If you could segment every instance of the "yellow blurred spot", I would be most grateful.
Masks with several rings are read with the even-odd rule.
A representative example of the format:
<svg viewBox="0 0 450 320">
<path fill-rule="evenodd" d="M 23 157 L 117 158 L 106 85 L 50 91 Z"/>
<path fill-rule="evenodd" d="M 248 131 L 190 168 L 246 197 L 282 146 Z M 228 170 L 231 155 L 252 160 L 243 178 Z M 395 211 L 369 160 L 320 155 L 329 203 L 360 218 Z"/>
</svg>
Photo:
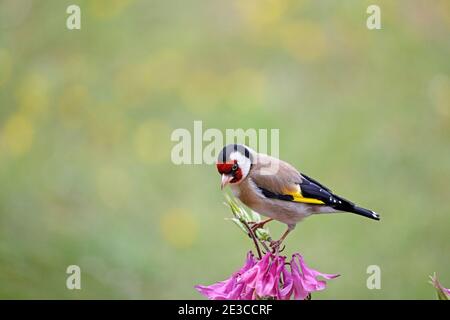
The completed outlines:
<svg viewBox="0 0 450 320">
<path fill-rule="evenodd" d="M 108 165 L 100 168 L 96 176 L 96 181 L 97 191 L 100 198 L 104 204 L 111 208 L 118 209 L 116 208 L 127 207 L 131 192 L 131 182 L 129 177 L 127 173 L 121 168 Z"/>
<path fill-rule="evenodd" d="M 281 42 L 290 54 L 296 58 L 301 62 L 310 62 L 315 61 L 321 58 L 325 55 L 327 46 L 325 34 L 317 24 L 312 22 L 303 21 L 297 23 L 287 24 L 280 27 L 280 38 Z"/>
<path fill-rule="evenodd" d="M 88 89 L 87 90 L 86 86 L 77 84 L 71 86 L 65 87 L 58 101 L 57 105 L 59 109 L 60 115 L 63 121 L 67 124 L 76 125 L 80 125 L 80 118 L 87 107 L 90 101 Z"/>
<path fill-rule="evenodd" d="M 445 21 L 447 26 L 450 26 L 450 2 L 446 1 L 442 1 L 438 3 L 439 8 L 437 10 L 442 16 L 444 21 Z"/>
<path fill-rule="evenodd" d="M 117 73 L 114 80 L 115 90 L 116 94 L 120 97 L 121 101 L 124 101 L 128 105 L 132 105 L 141 102 L 148 93 L 148 90 L 142 78 L 141 71 L 142 69 L 140 65 L 136 64 L 127 64 L 122 66 Z"/>
<path fill-rule="evenodd" d="M 36 73 L 32 73 L 25 77 L 21 82 L 16 90 L 16 98 L 20 109 L 30 114 L 37 114 L 42 113 L 46 111 L 48 107 L 48 87 L 49 87 L 47 79 L 41 75 Z"/>
<path fill-rule="evenodd" d="M 158 52 L 148 57 L 142 65 L 142 71 L 144 75 L 145 83 L 151 87 L 160 90 L 170 90 L 182 84 L 183 76 L 185 72 L 185 58 L 179 51 L 166 49 Z"/>
<path fill-rule="evenodd" d="M 86 82 L 86 80 L 96 80 L 98 70 L 91 67 L 87 61 L 87 57 L 79 52 L 74 52 L 67 55 L 64 60 L 64 70 L 65 78 L 70 81 Z"/>
<path fill-rule="evenodd" d="M 11 56 L 8 51 L 4 49 L 0 49 L 0 87 L 6 83 L 9 79 L 11 75 L 12 67 L 12 60 Z"/>
<path fill-rule="evenodd" d="M 430 97 L 434 104 L 435 109 L 438 114 L 443 117 L 450 117 L 450 80 L 448 76 L 444 75 L 437 75 L 431 80 L 429 88 L 429 93 Z"/>
<path fill-rule="evenodd" d="M 94 16 L 98 18 L 110 18 L 115 16 L 121 13 L 126 7 L 130 5 L 133 0 L 96 0 L 88 2 L 89 6 L 88 9 L 90 13 Z"/>
<path fill-rule="evenodd" d="M 232 105 L 238 108 L 242 108 L 243 104 L 247 108 L 254 107 L 258 109 L 263 102 L 264 98 L 266 82 L 266 78 L 263 73 L 254 70 L 248 69 L 238 69 L 231 75 L 230 80 L 233 86 L 231 91 L 235 93 L 233 98 Z"/>
<path fill-rule="evenodd" d="M 189 79 L 180 89 L 180 97 L 191 111 L 197 112 L 210 110 L 219 104 L 230 91 L 230 84 L 223 74 L 221 78 L 216 74 L 210 71 L 204 70 L 199 70 L 195 72 L 192 72 Z"/>
<path fill-rule="evenodd" d="M 267 27 L 276 23 L 282 19 L 289 7 L 290 1 L 288 0 L 247 0 L 243 1 L 237 0 L 235 2 L 236 7 L 243 18 L 248 22 L 249 26 L 258 29 L 263 27 Z"/>
<path fill-rule="evenodd" d="M 170 152 L 170 129 L 163 121 L 151 119 L 141 124 L 135 131 L 133 142 L 136 155 L 139 160 L 145 163 L 150 164 L 161 163 L 167 158 Z"/>
<path fill-rule="evenodd" d="M 259 107 L 263 101 L 264 97 L 266 80 L 265 75 L 255 70 L 242 68 L 225 73 L 213 72 L 209 70 L 200 70 L 191 73 L 189 80 L 180 89 L 180 97 L 189 110 L 193 112 L 200 112 L 204 113 L 218 107 L 222 103 L 227 103 L 229 107 L 239 109 L 245 106 L 245 108 Z"/>
<path fill-rule="evenodd" d="M 170 211 L 162 216 L 160 222 L 160 227 L 164 240 L 174 247 L 179 249 L 191 247 L 195 241 L 198 235 L 198 224 L 194 216 L 188 212 L 181 209 L 176 209 L 171 211 Z"/>
<path fill-rule="evenodd" d="M 113 104 L 100 103 L 92 105 L 92 110 L 96 111 L 89 113 L 89 117 L 85 119 L 90 140 L 91 146 L 98 152 L 104 147 L 108 148 L 113 147 L 117 147 L 119 143 L 127 139 L 128 144 L 128 137 L 126 137 L 126 133 L 127 129 L 126 124 L 123 120 L 124 115 L 120 108 Z"/>
<path fill-rule="evenodd" d="M 114 83 L 117 93 L 122 100 L 129 105 L 132 104 L 138 104 L 148 97 L 156 93 L 171 91 L 185 84 L 183 80 L 185 74 L 184 57 L 178 52 L 174 50 L 163 50 L 151 55 L 141 62 L 131 64 L 127 64 L 121 67 L 117 73 Z"/>
<path fill-rule="evenodd" d="M 11 154 L 16 156 L 21 155 L 27 152 L 30 148 L 32 144 L 34 131 L 32 122 L 26 117 L 22 114 L 15 114 L 8 119 L 5 124 L 3 129 L 2 136 L 3 143 L 6 148 Z"/>
</svg>

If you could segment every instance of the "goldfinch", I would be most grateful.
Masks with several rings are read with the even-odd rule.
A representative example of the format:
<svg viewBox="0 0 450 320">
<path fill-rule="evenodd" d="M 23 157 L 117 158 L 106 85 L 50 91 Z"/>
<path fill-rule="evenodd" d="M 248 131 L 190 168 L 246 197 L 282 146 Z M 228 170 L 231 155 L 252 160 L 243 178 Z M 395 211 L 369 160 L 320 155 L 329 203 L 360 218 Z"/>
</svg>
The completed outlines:
<svg viewBox="0 0 450 320">
<path fill-rule="evenodd" d="M 253 224 L 252 228 L 255 230 L 264 226 L 269 221 L 276 220 L 286 224 L 287 229 L 280 239 L 271 243 L 272 250 L 277 250 L 285 238 L 295 227 L 297 223 L 306 217 L 314 214 L 325 213 L 348 212 L 357 214 L 375 220 L 379 220 L 380 216 L 376 212 L 360 207 L 349 201 L 335 194 L 331 190 L 315 180 L 301 173 L 288 163 L 268 155 L 258 153 L 246 146 L 237 144 L 232 144 L 224 147 L 220 153 L 216 164 L 218 172 L 221 176 L 221 188 L 230 185 L 233 194 L 244 204 L 253 210 L 269 218 L 259 223 Z"/>
</svg>

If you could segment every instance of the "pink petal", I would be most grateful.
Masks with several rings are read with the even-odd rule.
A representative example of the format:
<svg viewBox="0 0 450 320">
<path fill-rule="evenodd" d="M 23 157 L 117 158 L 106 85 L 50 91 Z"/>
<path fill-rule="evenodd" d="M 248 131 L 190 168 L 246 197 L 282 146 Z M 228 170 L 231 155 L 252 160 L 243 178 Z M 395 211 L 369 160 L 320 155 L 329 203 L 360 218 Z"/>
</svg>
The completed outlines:
<svg viewBox="0 0 450 320">
<path fill-rule="evenodd" d="M 238 284 L 237 280 L 241 273 L 245 272 L 254 266 L 256 262 L 253 255 L 250 251 L 247 255 L 246 261 L 243 267 L 238 271 L 234 273 L 231 277 L 226 280 L 207 286 L 198 285 L 194 287 L 203 295 L 212 300 L 219 300 L 228 299 L 232 300 L 239 299 L 242 293 L 245 288 L 245 284 Z"/>
<path fill-rule="evenodd" d="M 303 270 L 315 277 L 320 276 L 328 280 L 333 279 L 340 276 L 339 274 L 330 274 L 322 273 L 316 270 L 309 268 L 306 264 L 303 258 L 300 254 L 297 253 L 296 255 L 300 262 L 302 269 Z"/>
<path fill-rule="evenodd" d="M 251 288 L 256 288 L 257 283 L 260 282 L 266 271 L 269 265 L 271 253 L 267 253 L 263 258 L 252 267 L 246 271 L 240 276 L 238 281 L 239 283 L 243 282 L 247 286 Z"/>
<path fill-rule="evenodd" d="M 251 251 L 247 253 L 247 255 L 246 260 L 244 265 L 237 273 L 241 274 L 253 267 L 256 263 L 256 259 L 255 259 L 253 254 Z"/>
<path fill-rule="evenodd" d="M 291 271 L 293 283 L 292 286 L 293 286 L 292 291 L 293 291 L 294 299 L 299 300 L 304 300 L 307 296 L 311 292 L 307 290 L 303 276 L 300 272 L 299 266 L 298 266 L 296 262 L 293 257 L 290 264 L 291 266 Z"/>
<path fill-rule="evenodd" d="M 285 265 L 284 265 L 282 270 L 282 274 L 283 286 L 279 291 L 278 299 L 281 300 L 289 300 L 293 290 L 293 278 L 291 274 L 287 269 Z"/>
<path fill-rule="evenodd" d="M 254 289 L 247 286 L 246 286 L 240 296 L 240 300 L 255 300 L 255 291 Z"/>
<path fill-rule="evenodd" d="M 284 264 L 285 257 L 275 256 L 273 260 L 269 266 L 269 268 L 260 280 L 256 287 L 256 292 L 259 296 L 268 297 L 277 297 L 278 295 L 280 280 L 281 275 Z"/>
<path fill-rule="evenodd" d="M 206 286 L 198 285 L 194 287 L 203 295 L 212 300 L 227 299 L 227 298 L 234 288 L 235 287 L 236 279 L 233 277 L 230 278 L 224 281 L 208 286 Z"/>
<path fill-rule="evenodd" d="M 241 295 L 243 291 L 245 288 L 244 284 L 237 284 L 233 289 L 226 297 L 226 300 L 239 300 L 241 299 Z"/>
<path fill-rule="evenodd" d="M 298 259 L 303 275 L 303 282 L 304 286 L 309 292 L 318 291 L 325 289 L 326 285 L 326 281 L 318 280 L 317 277 L 320 276 L 326 279 L 332 279 L 340 276 L 336 274 L 328 274 L 322 273 L 307 266 L 302 256 L 298 253 L 293 255 L 292 262 L 294 259 Z"/>
</svg>

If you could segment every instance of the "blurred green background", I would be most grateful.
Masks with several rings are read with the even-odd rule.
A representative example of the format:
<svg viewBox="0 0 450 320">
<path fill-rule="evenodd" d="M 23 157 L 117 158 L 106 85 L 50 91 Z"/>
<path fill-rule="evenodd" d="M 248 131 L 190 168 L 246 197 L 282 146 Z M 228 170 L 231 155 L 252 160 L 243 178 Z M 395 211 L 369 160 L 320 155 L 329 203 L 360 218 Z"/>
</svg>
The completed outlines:
<svg viewBox="0 0 450 320">
<path fill-rule="evenodd" d="M 129 0 L 55 1 L 0 0 L 0 298 L 100 298 L 193 299 L 202 298 L 192 287 L 197 284 L 208 284 L 224 279 L 241 266 L 252 243 L 226 218 L 231 216 L 219 187 L 220 178 L 213 165 L 174 165 L 170 159 L 172 130 L 179 128 L 193 129 L 193 120 L 203 120 L 203 128 L 280 128 L 280 156 L 349 199 L 380 212 L 383 219 L 379 223 L 350 214 L 315 216 L 301 223 L 287 241 L 287 253 L 301 252 L 310 266 L 324 272 L 342 274 L 326 291 L 314 295 L 313 299 L 396 299 L 435 299 L 435 293 L 427 278 L 436 270 L 443 285 L 450 286 L 450 32 L 450 1 L 390 1 L 208 0 L 147 1 Z M 69 31 L 66 27 L 66 7 L 76 2 L 82 9 L 82 30 Z M 66 290 L 66 267 L 75 263 L 82 269 L 82 290 Z M 375 3 L 381 7 L 382 31 L 366 29 L 367 5 Z M 366 289 L 366 267 L 379 264 L 382 272 L 381 290 Z M 278 222 L 268 226 L 275 236 L 286 228 Z"/>
</svg>

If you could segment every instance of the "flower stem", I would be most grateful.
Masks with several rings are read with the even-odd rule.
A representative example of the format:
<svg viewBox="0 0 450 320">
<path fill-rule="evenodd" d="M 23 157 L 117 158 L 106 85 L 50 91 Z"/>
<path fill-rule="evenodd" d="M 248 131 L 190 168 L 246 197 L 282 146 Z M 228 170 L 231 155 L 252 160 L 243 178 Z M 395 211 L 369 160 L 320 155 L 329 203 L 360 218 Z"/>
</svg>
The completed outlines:
<svg viewBox="0 0 450 320">
<path fill-rule="evenodd" d="M 263 247 L 266 252 L 268 252 L 271 250 L 267 247 L 266 243 L 262 240 L 258 238 L 258 239 L 260 243 Z"/>
<path fill-rule="evenodd" d="M 247 229 L 249 234 L 253 241 L 257 251 L 260 260 L 262 257 L 262 256 L 260 248 L 258 244 L 257 238 L 256 237 L 253 231 L 246 221 L 242 221 L 245 226 Z"/>
</svg>

